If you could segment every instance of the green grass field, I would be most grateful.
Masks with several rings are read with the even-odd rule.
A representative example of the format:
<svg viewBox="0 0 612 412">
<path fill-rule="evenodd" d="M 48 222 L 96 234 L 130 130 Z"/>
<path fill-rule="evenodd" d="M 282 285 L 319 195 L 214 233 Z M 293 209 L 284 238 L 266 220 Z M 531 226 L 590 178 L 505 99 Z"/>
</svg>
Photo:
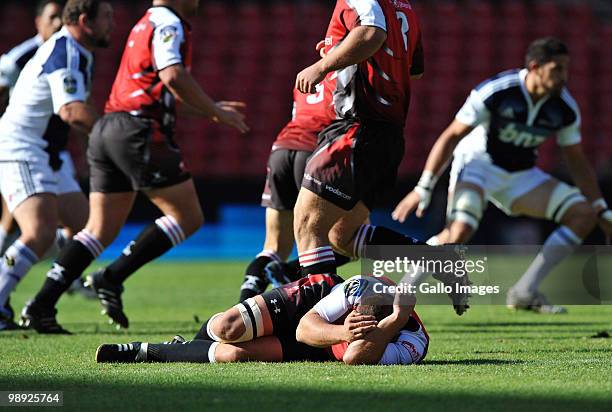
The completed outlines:
<svg viewBox="0 0 612 412">
<path fill-rule="evenodd" d="M 339 363 L 252 364 L 166 364 L 98 365 L 93 360 L 96 347 L 102 343 L 166 340 L 178 332 L 189 339 L 199 328 L 202 319 L 233 304 L 237 297 L 244 263 L 161 263 L 147 266 L 126 282 L 125 305 L 131 324 L 129 331 L 116 331 L 100 314 L 99 303 L 72 296 L 61 298 L 59 321 L 76 336 L 43 336 L 24 331 L 0 333 L 0 390 L 64 390 L 64 408 L 92 410 L 151 410 L 155 409 L 214 410 L 330 410 L 476 411 L 481 410 L 612 410 L 612 340 L 591 338 L 596 332 L 612 328 L 612 307 L 572 307 L 568 315 L 552 316 L 510 312 L 503 306 L 475 306 L 463 318 L 456 317 L 449 306 L 420 307 L 419 312 L 431 336 L 429 354 L 423 365 L 384 367 L 373 366 L 349 367 Z M 17 311 L 40 285 L 48 265 L 40 264 L 28 275 L 11 299 Z"/>
</svg>

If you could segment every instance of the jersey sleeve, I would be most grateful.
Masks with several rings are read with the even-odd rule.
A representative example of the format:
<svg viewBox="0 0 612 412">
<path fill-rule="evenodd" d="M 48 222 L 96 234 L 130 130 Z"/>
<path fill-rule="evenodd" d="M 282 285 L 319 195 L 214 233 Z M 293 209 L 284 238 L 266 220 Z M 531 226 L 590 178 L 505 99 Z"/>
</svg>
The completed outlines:
<svg viewBox="0 0 612 412">
<path fill-rule="evenodd" d="M 571 124 L 559 130 L 557 134 L 557 144 L 560 146 L 569 146 L 577 144 L 581 142 L 581 117 L 579 113 L 577 113 L 575 121 Z"/>
<path fill-rule="evenodd" d="M 9 55 L 5 54 L 0 57 L 0 87 L 6 87 L 10 88 L 14 86 L 18 78 L 20 72 L 19 68 L 14 60 L 9 56 Z"/>
<path fill-rule="evenodd" d="M 47 75 L 52 97 L 54 114 L 58 114 L 62 106 L 77 101 L 85 102 L 87 99 L 87 90 L 83 73 L 76 69 L 66 68 L 62 68 L 52 72 Z"/>
<path fill-rule="evenodd" d="M 345 314 L 349 310 L 350 306 L 344 292 L 343 284 L 337 285 L 333 288 L 331 293 L 319 301 L 313 308 L 323 319 L 330 323 L 333 323 Z"/>
<path fill-rule="evenodd" d="M 183 63 L 183 58 L 181 54 L 181 46 L 184 40 L 184 33 L 182 25 L 179 21 L 161 24 L 156 27 L 153 34 L 152 46 L 154 63 L 157 71 L 159 71 L 170 66 Z"/>
<path fill-rule="evenodd" d="M 347 5 L 351 8 L 344 13 L 344 22 L 348 30 L 351 30 L 359 26 L 370 26 L 377 27 L 387 32 L 385 16 L 381 7 L 377 0 L 346 0 Z"/>
<path fill-rule="evenodd" d="M 464 124 L 474 127 L 486 123 L 490 120 L 490 112 L 477 90 L 473 90 L 461 109 L 460 109 L 455 118 L 458 121 Z"/>
<path fill-rule="evenodd" d="M 406 331 L 402 331 L 396 341 L 388 344 L 382 357 L 379 362 L 380 365 L 406 365 L 418 362 L 425 356 L 425 345 L 410 332 Z"/>
</svg>

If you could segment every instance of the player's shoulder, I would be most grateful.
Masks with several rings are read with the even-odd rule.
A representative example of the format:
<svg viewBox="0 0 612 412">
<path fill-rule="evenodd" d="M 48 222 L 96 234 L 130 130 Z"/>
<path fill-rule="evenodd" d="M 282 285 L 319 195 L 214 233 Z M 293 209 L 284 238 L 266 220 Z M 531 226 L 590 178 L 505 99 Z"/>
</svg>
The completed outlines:
<svg viewBox="0 0 612 412">
<path fill-rule="evenodd" d="M 153 25 L 155 27 L 170 25 L 175 25 L 182 26 L 183 20 L 171 9 L 165 6 L 154 6 L 148 9 L 148 14 L 149 20 Z"/>
<path fill-rule="evenodd" d="M 6 53 L 4 58 L 8 59 L 15 63 L 18 67 L 23 68 L 29 59 L 35 54 L 37 50 L 43 42 L 41 37 L 38 35 L 28 39 L 16 46 Z"/>
<path fill-rule="evenodd" d="M 521 83 L 521 69 L 511 69 L 497 74 L 487 79 L 478 85 L 474 90 L 480 95 L 483 100 L 485 100 L 493 95 L 513 88 L 520 87 Z"/>
<path fill-rule="evenodd" d="M 563 118 L 563 124 L 568 125 L 573 123 L 580 118 L 580 110 L 578 104 L 571 94 L 567 88 L 564 88 L 560 94 L 549 101 L 549 103 L 544 107 L 547 109 L 549 108 L 558 112 L 560 112 Z"/>
<path fill-rule="evenodd" d="M 86 50 L 64 29 L 62 29 L 41 46 L 38 51 L 36 57 L 40 62 L 43 72 L 48 74 L 61 69 L 76 69 L 83 70 L 85 60 L 93 58 L 90 52 Z"/>
</svg>

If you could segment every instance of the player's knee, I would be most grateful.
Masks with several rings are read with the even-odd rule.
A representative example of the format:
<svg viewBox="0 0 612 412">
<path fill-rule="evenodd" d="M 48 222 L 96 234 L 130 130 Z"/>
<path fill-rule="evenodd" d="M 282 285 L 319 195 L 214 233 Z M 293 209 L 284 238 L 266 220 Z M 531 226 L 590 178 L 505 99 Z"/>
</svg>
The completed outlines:
<svg viewBox="0 0 612 412">
<path fill-rule="evenodd" d="M 574 204 L 561 219 L 562 224 L 571 228 L 576 232 L 582 232 L 586 235 L 594 228 L 597 222 L 597 215 L 591 206 L 585 202 Z"/>
<path fill-rule="evenodd" d="M 54 242 L 56 235 L 56 229 L 55 225 L 42 223 L 39 224 L 35 223 L 26 228 L 28 229 L 23 228 L 21 238 L 24 243 L 29 244 L 31 248 L 43 254 Z"/>
<path fill-rule="evenodd" d="M 244 334 L 246 329 L 240 314 L 234 307 L 224 313 L 225 314 L 221 317 L 213 324 L 212 329 L 215 335 L 223 342 L 234 342 L 240 339 Z"/>
<path fill-rule="evenodd" d="M 346 231 L 339 230 L 334 227 L 330 231 L 328 235 L 331 246 L 336 250 L 347 256 L 351 256 L 353 254 L 352 250 L 351 245 L 354 235 L 346 232 Z"/>
<path fill-rule="evenodd" d="M 234 345 L 228 344 L 218 346 L 215 352 L 215 358 L 216 362 L 223 363 L 238 362 L 249 361 L 249 356 L 248 352 L 244 349 L 240 347 Z"/>
</svg>

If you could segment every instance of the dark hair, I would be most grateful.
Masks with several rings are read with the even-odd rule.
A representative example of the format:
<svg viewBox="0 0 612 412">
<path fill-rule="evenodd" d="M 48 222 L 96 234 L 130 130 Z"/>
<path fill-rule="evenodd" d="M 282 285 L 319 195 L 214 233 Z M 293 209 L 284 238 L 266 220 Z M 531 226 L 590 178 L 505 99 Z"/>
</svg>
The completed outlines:
<svg viewBox="0 0 612 412">
<path fill-rule="evenodd" d="M 393 306 L 386 304 L 382 305 L 364 304 L 359 304 L 356 309 L 357 312 L 363 315 L 367 315 L 374 316 L 378 322 L 379 321 L 392 314 L 393 310 Z"/>
<path fill-rule="evenodd" d="M 78 24 L 79 15 L 84 14 L 90 19 L 95 19 L 97 16 L 101 0 L 68 0 L 64 8 L 63 13 L 62 19 L 64 24 L 72 25 Z"/>
<path fill-rule="evenodd" d="M 56 4 L 62 8 L 64 2 L 61 0 L 41 0 L 36 4 L 35 11 L 35 17 L 39 17 L 43 14 L 44 10 L 48 4 Z"/>
<path fill-rule="evenodd" d="M 541 38 L 534 41 L 529 45 L 526 55 L 526 66 L 535 61 L 539 65 L 550 62 L 554 57 L 562 55 L 569 55 L 569 51 L 566 45 L 559 39 L 552 37 L 548 37 L 544 38 Z"/>
</svg>

